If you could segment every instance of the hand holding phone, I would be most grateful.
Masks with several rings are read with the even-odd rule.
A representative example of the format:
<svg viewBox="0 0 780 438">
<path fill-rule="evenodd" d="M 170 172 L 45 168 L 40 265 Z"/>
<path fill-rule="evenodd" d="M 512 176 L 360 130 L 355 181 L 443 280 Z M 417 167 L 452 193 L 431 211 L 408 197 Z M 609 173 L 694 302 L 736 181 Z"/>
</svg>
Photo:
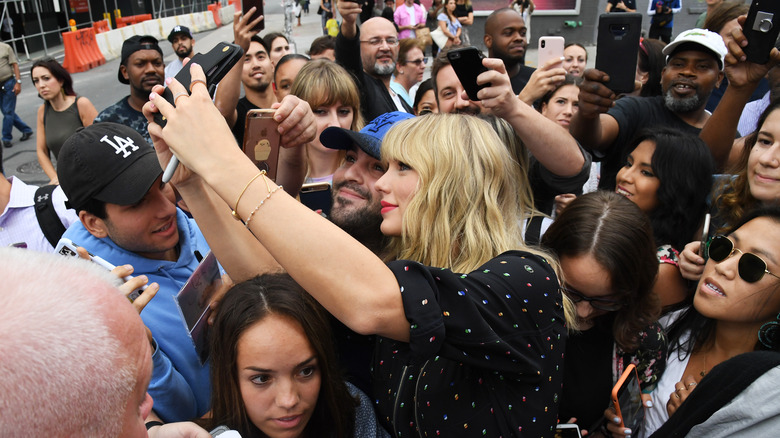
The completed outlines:
<svg viewBox="0 0 780 438">
<path fill-rule="evenodd" d="M 630 428 L 633 433 L 637 433 L 643 424 L 644 418 L 644 405 L 642 401 L 638 375 L 634 364 L 629 364 L 626 368 L 612 391 L 612 402 L 617 415 L 621 419 L 620 428 Z"/>
<path fill-rule="evenodd" d="M 564 51 L 565 41 L 564 37 L 558 36 L 543 36 L 539 38 L 538 47 L 538 68 L 540 68 L 546 64 L 551 60 L 555 59 L 559 60 L 564 57 Z"/>
<path fill-rule="evenodd" d="M 775 45 L 780 34 L 780 1 L 774 0 L 753 0 L 743 27 L 743 32 L 748 42 L 747 46 L 743 48 L 748 61 L 759 64 L 766 64 L 769 60 L 771 50 Z"/>
<path fill-rule="evenodd" d="M 62 237 L 55 248 L 55 253 L 58 254 L 71 257 L 79 257 L 78 251 L 79 245 L 75 244 L 72 240 Z M 102 258 L 91 253 L 88 253 L 91 261 L 110 271 L 114 270 L 116 267 Z M 131 302 L 138 298 L 148 286 L 145 284 L 128 295 Z M 126 276 L 121 279 L 125 282 L 129 281 L 134 277 Z"/>
<path fill-rule="evenodd" d="M 258 169 L 266 171 L 266 176 L 274 182 L 277 176 L 280 143 L 281 137 L 278 131 L 278 123 L 272 118 L 276 110 L 268 109 L 255 109 L 248 112 L 246 118 L 243 145 L 243 149 L 246 155 L 254 162 Z"/>
<path fill-rule="evenodd" d="M 242 11 L 245 16 L 253 6 L 256 10 L 252 16 L 252 20 L 264 14 L 264 0 L 242 0 Z M 257 32 L 264 30 L 265 20 L 261 20 L 252 27 L 252 31 Z"/>
<path fill-rule="evenodd" d="M 600 15 L 599 20 L 596 64 L 596 69 L 608 74 L 610 80 L 605 84 L 616 93 L 629 93 L 634 91 L 637 59 L 641 29 L 642 14 L 637 13 L 611 13 Z"/>
<path fill-rule="evenodd" d="M 479 101 L 477 94 L 481 89 L 492 86 L 490 83 L 480 84 L 477 83 L 477 77 L 482 73 L 489 70 L 481 63 L 485 56 L 475 47 L 470 46 L 449 50 L 447 53 L 447 57 L 450 62 L 452 67 L 468 96 L 471 101 Z"/>
<path fill-rule="evenodd" d="M 240 59 L 243 53 L 242 49 L 237 45 L 224 42 L 219 43 L 206 54 L 197 53 L 190 61 L 201 65 L 207 78 L 206 85 L 210 95 L 213 96 L 216 85 Z M 191 80 L 189 64 L 180 70 L 175 79 L 191 93 Z M 178 165 L 178 160 L 174 154 L 165 169 L 162 179 L 163 184 L 169 182 L 175 171 Z M 162 97 L 175 107 L 175 98 L 170 90 L 167 86 L 162 93 Z M 157 112 L 154 116 L 154 121 L 163 128 L 167 122 L 161 113 Z"/>
</svg>

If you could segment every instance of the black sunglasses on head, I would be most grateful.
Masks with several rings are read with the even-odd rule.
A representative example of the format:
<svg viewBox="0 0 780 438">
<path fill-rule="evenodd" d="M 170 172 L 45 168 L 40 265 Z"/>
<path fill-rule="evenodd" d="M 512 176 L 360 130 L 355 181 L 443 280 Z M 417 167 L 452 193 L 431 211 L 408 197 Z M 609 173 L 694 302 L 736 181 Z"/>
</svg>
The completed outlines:
<svg viewBox="0 0 780 438">
<path fill-rule="evenodd" d="M 744 252 L 735 247 L 733 241 L 725 235 L 717 235 L 711 239 L 707 246 L 709 258 L 717 262 L 721 262 L 728 258 L 736 252 L 741 254 L 738 263 L 738 273 L 741 278 L 747 282 L 752 283 L 756 282 L 762 279 L 765 274 L 769 274 L 776 278 L 780 278 L 767 270 L 767 264 L 761 257 L 749 252 Z"/>
<path fill-rule="evenodd" d="M 561 287 L 561 291 L 567 295 L 572 302 L 576 303 L 584 301 L 594 308 L 605 311 L 616 311 L 623 307 L 623 302 L 620 301 L 602 298 L 594 298 L 588 297 L 579 292 L 571 288 Z"/>
</svg>

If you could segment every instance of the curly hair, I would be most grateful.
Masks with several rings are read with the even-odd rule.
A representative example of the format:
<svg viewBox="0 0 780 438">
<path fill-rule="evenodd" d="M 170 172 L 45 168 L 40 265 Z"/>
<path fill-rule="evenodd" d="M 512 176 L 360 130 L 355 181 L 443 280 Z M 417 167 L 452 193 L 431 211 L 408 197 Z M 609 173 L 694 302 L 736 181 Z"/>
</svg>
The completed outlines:
<svg viewBox="0 0 780 438">
<path fill-rule="evenodd" d="M 739 160 L 730 170 L 730 174 L 737 175 L 732 179 L 726 179 L 717 189 L 718 194 L 715 198 L 714 203 L 718 208 L 718 217 L 725 225 L 737 223 L 745 213 L 759 206 L 761 202 L 752 195 L 748 178 L 748 162 L 757 140 L 758 133 L 771 113 L 780 108 L 780 98 L 770 103 L 757 122 L 758 129 L 746 137 L 744 146 Z M 723 228 L 718 231 L 723 233 Z"/>
<path fill-rule="evenodd" d="M 618 194 L 606 191 L 596 191 L 579 197 L 572 201 L 542 236 L 541 245 L 552 252 L 559 258 L 591 255 L 610 275 L 612 291 L 622 299 L 625 305 L 614 313 L 613 335 L 617 344 L 626 352 L 634 352 L 639 346 L 638 333 L 659 318 L 661 310 L 660 300 L 652 290 L 658 271 L 658 262 L 649 219 L 635 204 Z"/>
</svg>

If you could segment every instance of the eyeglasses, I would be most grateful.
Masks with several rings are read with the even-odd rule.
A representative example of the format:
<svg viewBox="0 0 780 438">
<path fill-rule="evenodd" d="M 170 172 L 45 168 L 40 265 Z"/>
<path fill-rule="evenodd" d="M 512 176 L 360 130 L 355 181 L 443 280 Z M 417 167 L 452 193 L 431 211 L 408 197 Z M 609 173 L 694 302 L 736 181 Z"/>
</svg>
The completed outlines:
<svg viewBox="0 0 780 438">
<path fill-rule="evenodd" d="M 372 46 L 380 46 L 384 41 L 388 46 L 393 47 L 399 44 L 399 40 L 395 37 L 379 38 L 381 37 L 375 37 L 368 40 L 361 40 L 360 43 L 366 43 Z"/>
<path fill-rule="evenodd" d="M 723 235 L 719 235 L 712 238 L 707 246 L 709 258 L 717 262 L 721 262 L 728 258 L 737 252 L 741 255 L 738 262 L 738 273 L 741 278 L 747 282 L 752 283 L 756 282 L 762 279 L 765 273 L 774 276 L 772 277 L 780 278 L 776 275 L 768 271 L 766 262 L 758 256 L 752 253 L 742 251 L 734 246 L 733 240 Z"/>
<path fill-rule="evenodd" d="M 594 298 L 588 297 L 573 289 L 561 287 L 561 291 L 567 295 L 571 300 L 572 302 L 577 303 L 584 301 L 590 304 L 593 308 L 605 311 L 616 311 L 623 307 L 623 302 L 616 300 L 601 298 Z"/>
<path fill-rule="evenodd" d="M 407 60 L 406 63 L 411 63 L 416 65 L 419 66 L 422 64 L 426 64 L 427 62 L 427 57 L 423 57 L 423 58 L 416 60 Z"/>
</svg>

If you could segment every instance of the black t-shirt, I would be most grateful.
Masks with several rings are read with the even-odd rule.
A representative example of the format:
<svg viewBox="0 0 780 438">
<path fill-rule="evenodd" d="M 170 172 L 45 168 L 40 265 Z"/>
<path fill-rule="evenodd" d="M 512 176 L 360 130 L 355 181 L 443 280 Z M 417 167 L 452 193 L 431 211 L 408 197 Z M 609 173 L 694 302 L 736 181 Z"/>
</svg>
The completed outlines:
<svg viewBox="0 0 780 438">
<path fill-rule="evenodd" d="M 551 215 L 555 204 L 554 200 L 556 196 L 560 194 L 571 193 L 578 195 L 582 194 L 582 187 L 589 177 L 592 162 L 591 155 L 580 147 L 582 153 L 585 161 L 581 170 L 577 175 L 570 177 L 561 177 L 552 173 L 543 166 L 531 155 L 529 162 L 528 176 L 534 199 L 534 205 L 536 209 L 545 214 Z"/>
<path fill-rule="evenodd" d="M 473 13 L 473 7 L 466 7 L 465 4 L 459 5 L 457 3 L 454 12 L 455 17 L 459 18 L 468 16 L 469 13 Z"/>
<path fill-rule="evenodd" d="M 618 3 L 622 1 L 625 6 L 630 9 L 636 10 L 636 0 L 608 0 L 608 3 L 612 5 L 610 12 L 626 12 L 626 10 L 617 7 Z"/>
<path fill-rule="evenodd" d="M 560 403 L 559 417 L 560 422 L 566 422 L 572 417 L 576 417 L 578 426 L 592 432 L 594 425 L 598 424 L 603 417 L 604 410 L 608 407 L 612 386 L 612 366 L 614 339 L 611 330 L 612 318 L 601 318 L 607 321 L 600 321 L 591 329 L 569 335 L 564 358 L 564 376 L 562 393 Z M 597 400 L 603 401 L 603 403 L 593 403 Z"/>
<path fill-rule="evenodd" d="M 514 93 L 519 94 L 523 89 L 536 69 L 525 65 L 521 65 L 520 71 L 514 76 L 510 78 L 511 85 Z"/>
<path fill-rule="evenodd" d="M 607 151 L 594 153 L 594 161 L 601 161 L 601 176 L 599 185 L 600 189 L 614 190 L 617 172 L 622 166 L 630 152 L 631 144 L 636 135 L 644 128 L 666 127 L 676 129 L 682 132 L 698 136 L 701 130 L 685 122 L 665 106 L 662 96 L 648 97 L 640 97 L 628 96 L 617 100 L 615 106 L 606 113 L 615 118 L 619 126 L 619 132 L 614 142 Z"/>
<path fill-rule="evenodd" d="M 248 112 L 253 109 L 257 109 L 260 108 L 250 102 L 246 97 L 242 97 L 238 102 L 236 107 L 237 113 L 236 121 L 232 129 L 231 129 L 239 147 L 243 147 L 244 134 L 246 117 Z"/>
</svg>

